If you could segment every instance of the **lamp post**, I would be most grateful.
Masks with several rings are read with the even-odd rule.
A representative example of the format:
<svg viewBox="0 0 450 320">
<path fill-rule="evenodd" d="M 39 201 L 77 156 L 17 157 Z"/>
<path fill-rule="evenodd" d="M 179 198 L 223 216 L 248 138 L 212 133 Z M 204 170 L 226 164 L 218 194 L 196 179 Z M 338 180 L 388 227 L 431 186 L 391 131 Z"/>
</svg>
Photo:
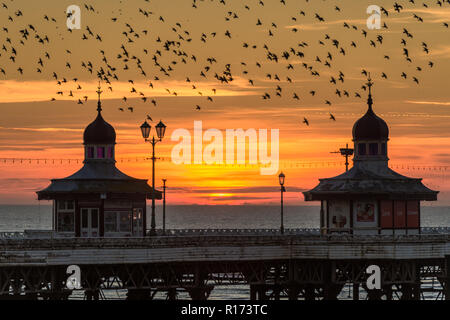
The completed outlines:
<svg viewBox="0 0 450 320">
<path fill-rule="evenodd" d="M 165 213 L 166 195 L 166 183 L 167 179 L 162 179 L 163 183 L 163 235 L 165 235 L 165 227 L 166 217 Z"/>
<path fill-rule="evenodd" d="M 285 175 L 281 172 L 279 175 L 279 183 L 281 187 L 281 223 L 280 230 L 281 234 L 284 234 L 283 213 L 283 192 L 287 191 L 286 190 L 284 186 L 285 180 Z"/>
<path fill-rule="evenodd" d="M 166 126 L 160 121 L 155 127 L 158 139 L 155 139 L 155 136 L 152 137 L 152 139 L 148 139 L 151 131 L 151 126 L 145 121 L 140 127 L 142 135 L 145 141 L 152 144 L 152 159 L 151 157 L 152 163 L 152 207 L 151 222 L 151 226 L 150 235 L 152 236 L 156 235 L 155 209 L 155 160 L 157 159 L 155 156 L 155 145 L 159 142 L 161 142 L 165 134 Z"/>
</svg>

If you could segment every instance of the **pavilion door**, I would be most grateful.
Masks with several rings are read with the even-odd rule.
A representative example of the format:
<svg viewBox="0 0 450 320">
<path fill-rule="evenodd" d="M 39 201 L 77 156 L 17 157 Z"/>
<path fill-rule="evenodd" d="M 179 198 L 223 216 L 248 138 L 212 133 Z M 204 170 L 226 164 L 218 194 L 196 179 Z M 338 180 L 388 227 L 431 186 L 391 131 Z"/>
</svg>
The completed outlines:
<svg viewBox="0 0 450 320">
<path fill-rule="evenodd" d="M 99 209 L 97 208 L 82 208 L 81 211 L 81 237 L 98 237 L 99 235 Z"/>
</svg>

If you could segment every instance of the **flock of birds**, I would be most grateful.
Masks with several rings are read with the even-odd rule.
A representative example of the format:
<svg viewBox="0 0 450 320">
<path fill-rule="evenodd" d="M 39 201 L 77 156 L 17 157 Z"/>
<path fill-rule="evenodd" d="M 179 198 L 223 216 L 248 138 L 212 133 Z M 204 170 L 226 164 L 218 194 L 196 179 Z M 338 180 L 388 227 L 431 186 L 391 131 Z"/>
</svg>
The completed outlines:
<svg viewBox="0 0 450 320">
<path fill-rule="evenodd" d="M 332 74 L 327 81 L 334 92 L 332 97 L 343 98 L 362 98 L 362 92 L 344 87 L 346 74 L 339 70 L 334 70 L 333 65 L 336 58 L 347 58 L 349 52 L 365 45 L 371 48 L 382 48 L 390 33 L 380 34 L 349 22 L 343 22 L 339 33 L 354 31 L 361 39 L 348 42 L 325 32 L 317 41 L 320 50 L 312 49 L 313 44 L 301 40 L 302 18 L 311 17 L 318 26 L 331 21 L 324 14 L 317 12 L 310 0 L 305 0 L 310 10 L 302 9 L 292 13 L 290 20 L 282 23 L 268 22 L 261 18 L 249 15 L 244 19 L 254 19 L 257 34 L 266 34 L 261 43 L 244 42 L 238 46 L 250 51 L 252 58 L 239 64 L 222 61 L 214 55 L 215 46 L 213 40 L 230 41 L 230 45 L 236 44 L 237 40 L 231 26 L 222 30 L 210 30 L 196 34 L 180 22 L 170 23 L 173 17 L 164 17 L 146 8 L 151 6 L 150 0 L 142 0 L 142 7 L 136 9 L 133 21 L 123 21 L 121 14 L 107 18 L 110 23 L 122 25 L 121 35 L 114 37 L 117 52 L 106 52 L 105 38 L 93 25 L 86 25 L 80 30 L 67 29 L 59 33 L 60 40 L 42 33 L 43 26 L 58 29 L 73 13 L 67 12 L 65 19 L 44 15 L 39 25 L 27 23 L 26 8 L 18 8 L 14 0 L 4 0 L 0 5 L 0 15 L 8 16 L 0 31 L 0 47 L 0 76 L 5 79 L 20 78 L 35 72 L 42 77 L 51 76 L 58 88 L 51 101 L 56 101 L 58 96 L 71 98 L 79 105 L 85 104 L 89 99 L 79 82 L 79 78 L 100 79 L 109 91 L 113 91 L 115 83 L 126 82 L 129 86 L 129 95 L 122 98 L 123 105 L 117 109 L 121 112 L 133 112 L 136 107 L 131 105 L 131 99 L 137 98 L 156 107 L 158 99 L 136 88 L 136 82 L 146 81 L 148 91 L 155 89 L 163 80 L 183 78 L 206 103 L 214 102 L 217 89 L 199 90 L 203 82 L 215 82 L 221 87 L 231 84 L 238 78 L 245 79 L 247 86 L 257 88 L 257 82 L 268 83 L 274 86 L 260 96 L 264 100 L 270 100 L 274 97 L 290 97 L 301 104 L 302 94 L 294 91 L 289 92 L 288 86 L 296 82 L 294 71 L 300 69 L 314 79 L 324 79 L 323 74 Z M 431 55 L 431 47 L 424 41 L 419 40 L 408 28 L 403 26 L 398 44 L 400 57 L 406 61 L 409 71 L 402 71 L 398 78 L 420 84 L 418 75 L 426 68 L 433 68 L 435 64 L 430 58 L 426 65 L 421 65 L 414 56 L 419 42 L 421 51 Z M 227 26 L 255 7 L 265 7 L 264 0 L 232 2 L 228 0 L 208 0 L 222 9 Z M 395 2 L 389 7 L 381 7 L 382 14 L 386 19 L 404 11 L 406 7 L 449 7 L 450 0 L 435 0 L 429 1 L 407 0 Z M 17 62 L 19 55 L 27 57 L 25 46 L 29 43 L 42 49 L 34 70 L 27 70 Z M 64 39 L 79 37 L 86 45 L 85 55 L 80 62 L 73 57 L 69 40 L 63 53 L 60 48 L 66 44 Z M 271 42 L 281 31 L 294 33 L 283 50 L 272 48 Z M 82 6 L 82 14 L 105 15 L 88 2 Z M 144 26 L 157 30 L 166 28 L 174 33 L 169 37 L 157 36 Z M 54 71 L 53 56 L 67 56 L 64 68 L 60 66 Z M 411 15 L 411 25 L 424 23 L 426 19 L 415 13 Z M 345 18 L 344 9 L 334 4 L 334 13 L 341 19 Z M 77 77 L 69 76 L 74 66 L 80 67 L 84 74 Z M 192 10 L 198 9 L 207 0 L 192 0 Z M 180 65 L 190 65 L 189 74 L 181 74 L 178 70 Z M 164 88 L 168 96 L 179 96 L 175 88 Z M 318 89 L 308 89 L 306 94 L 318 97 Z M 279 0 L 280 10 L 286 7 L 288 0 Z M 381 72 L 379 79 L 387 79 L 394 76 Z M 90 57 L 96 46 L 98 50 L 99 58 Z M 333 99 L 329 97 L 322 102 L 331 107 Z M 149 45 L 137 52 L 136 43 Z M 203 107 L 202 103 L 194 105 L 193 110 L 200 111 Z M 383 21 L 382 30 L 390 30 L 390 26 Z M 369 77 L 369 71 L 363 68 L 360 74 Z M 391 60 L 391 55 L 383 54 L 385 62 Z M 442 25 L 443 33 L 449 27 L 445 21 Z M 311 122 L 304 116 L 303 123 L 309 126 Z M 336 118 L 330 111 L 329 119 L 336 122 Z M 12 33 L 13 26 L 19 28 L 18 33 Z M 194 52 L 201 46 L 202 53 Z M 360 89 L 366 91 L 368 86 L 364 85 Z M 206 58 L 201 56 L 203 52 L 207 52 Z M 147 119 L 152 121 L 151 115 L 147 115 Z M 258 71 L 252 74 L 252 68 Z M 199 70 L 195 75 L 192 70 Z M 74 86 L 67 89 L 68 84 Z"/>
</svg>

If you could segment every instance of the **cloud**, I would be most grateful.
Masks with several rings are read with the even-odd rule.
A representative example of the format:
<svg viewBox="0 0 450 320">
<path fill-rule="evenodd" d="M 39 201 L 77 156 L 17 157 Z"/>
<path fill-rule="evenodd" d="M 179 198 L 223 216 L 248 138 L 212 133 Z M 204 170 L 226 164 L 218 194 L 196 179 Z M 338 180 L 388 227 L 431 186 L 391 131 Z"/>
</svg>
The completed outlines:
<svg viewBox="0 0 450 320">
<path fill-rule="evenodd" d="M 153 83 L 154 88 L 149 88 L 149 81 L 137 81 L 132 84 L 123 81 L 114 83 L 114 87 L 113 91 L 103 88 L 102 100 L 121 99 L 125 96 L 130 99 L 141 99 L 140 91 L 147 97 L 173 97 L 175 92 L 177 96 L 192 97 L 200 97 L 199 91 L 204 96 L 238 96 L 253 95 L 258 94 L 245 78 L 235 77 L 233 81 L 226 84 L 220 84 L 215 81 L 204 81 L 196 84 L 196 89 L 193 89 L 192 84 L 185 81 L 177 80 L 163 80 Z M 78 101 L 78 99 L 84 101 L 85 95 L 90 99 L 97 99 L 97 86 L 96 82 L 76 82 L 84 89 L 81 91 L 77 90 L 75 83 L 58 86 L 52 81 L 28 81 L 2 80 L 0 83 L 0 103 L 50 101 L 52 97 L 58 100 Z M 129 94 L 132 86 L 137 92 L 133 94 Z M 73 97 L 68 96 L 71 90 L 73 94 Z M 57 92 L 62 92 L 64 95 L 58 95 Z M 165 88 L 170 88 L 169 93 Z M 215 94 L 212 89 L 216 90 Z"/>
<path fill-rule="evenodd" d="M 46 186 L 50 183 L 49 179 L 45 178 L 2 178 L 0 181 L 0 192 L 4 193 L 8 193 L 12 192 L 14 193 L 18 193 L 17 190 L 28 192 L 34 192 Z"/>
<path fill-rule="evenodd" d="M 402 10 L 402 12 L 409 13 L 417 14 L 418 15 L 422 14 L 425 22 L 438 23 L 448 22 L 448 21 L 450 14 L 450 9 L 448 8 L 430 8 L 422 9 L 416 8 L 414 9 L 408 9 Z"/>
<path fill-rule="evenodd" d="M 426 105 L 435 105 L 450 106 L 450 102 L 431 101 L 416 101 L 406 100 L 405 103 L 415 104 Z"/>
<path fill-rule="evenodd" d="M 450 56 L 450 46 L 446 45 L 442 46 L 438 46 L 437 48 L 433 48 L 431 52 L 434 58 L 438 58 L 436 57 L 443 58 L 449 58 Z M 423 53 L 421 54 L 426 57 L 427 57 L 427 54 Z"/>
<path fill-rule="evenodd" d="M 0 131 L 1 129 L 8 130 L 24 131 L 39 132 L 83 132 L 84 130 L 85 129 L 80 129 L 60 128 L 22 128 L 14 127 L 12 128 L 8 127 L 4 127 L 0 126 Z"/>
</svg>

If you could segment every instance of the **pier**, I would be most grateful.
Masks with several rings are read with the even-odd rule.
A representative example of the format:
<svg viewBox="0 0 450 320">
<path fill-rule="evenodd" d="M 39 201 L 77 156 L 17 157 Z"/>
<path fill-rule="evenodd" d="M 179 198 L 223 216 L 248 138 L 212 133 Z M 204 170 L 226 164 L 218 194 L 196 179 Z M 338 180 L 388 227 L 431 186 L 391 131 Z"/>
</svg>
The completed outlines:
<svg viewBox="0 0 450 320">
<path fill-rule="evenodd" d="M 426 293 L 432 291 L 437 299 L 450 299 L 450 228 L 421 228 L 420 234 L 408 235 L 377 235 L 325 234 L 318 229 L 286 229 L 284 235 L 273 229 L 236 229 L 166 230 L 165 235 L 159 229 L 156 236 L 111 238 L 88 238 L 62 237 L 56 233 L 35 232 L 5 233 L 0 234 L 0 298 L 5 299 L 68 299 L 72 292 L 66 285 L 68 265 L 78 265 L 81 272 L 81 287 L 86 299 L 101 299 L 106 290 L 127 289 L 127 299 L 152 299 L 156 293 L 163 293 L 168 300 L 176 299 L 179 292 L 184 291 L 194 300 L 206 300 L 216 285 L 244 285 L 249 287 L 251 300 L 283 299 L 298 300 L 337 299 L 344 286 L 351 286 L 353 300 L 360 299 L 360 290 L 366 290 L 368 299 L 401 299 L 416 300 L 423 299 Z M 367 290 L 366 283 L 368 276 L 365 269 L 370 265 L 378 265 L 381 270 L 381 289 Z M 424 282 L 432 277 L 440 285 L 431 288 L 422 286 Z"/>
</svg>

